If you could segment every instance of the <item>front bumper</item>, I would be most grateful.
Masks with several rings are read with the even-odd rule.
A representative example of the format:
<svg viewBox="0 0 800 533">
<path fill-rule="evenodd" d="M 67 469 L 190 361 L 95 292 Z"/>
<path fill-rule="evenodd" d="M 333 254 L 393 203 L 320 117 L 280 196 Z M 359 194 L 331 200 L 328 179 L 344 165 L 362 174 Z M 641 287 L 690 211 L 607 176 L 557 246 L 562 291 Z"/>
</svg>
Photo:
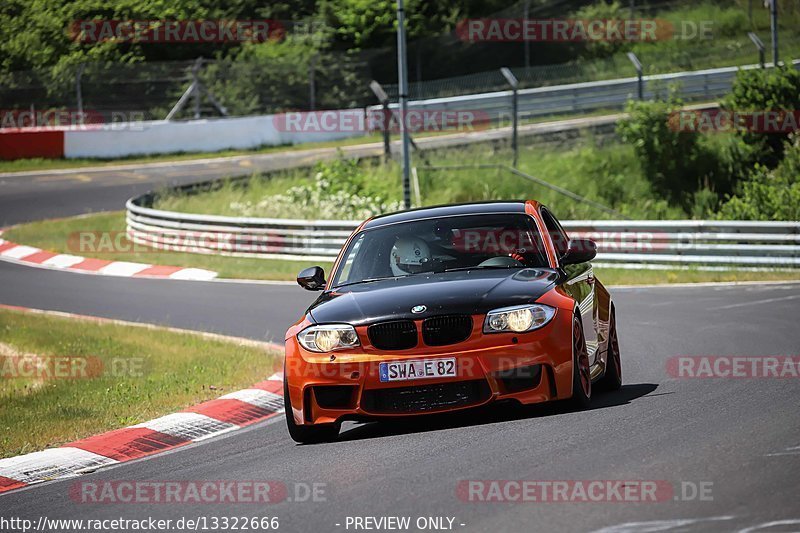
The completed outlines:
<svg viewBox="0 0 800 533">
<path fill-rule="evenodd" d="M 522 334 L 504 333 L 487 335 L 482 332 L 483 318 L 480 314 L 473 317 L 473 332 L 468 340 L 454 345 L 439 347 L 424 346 L 421 341 L 415 349 L 388 352 L 377 350 L 369 344 L 365 328 L 356 328 L 364 345 L 353 350 L 322 354 L 312 353 L 302 348 L 293 335 L 286 340 L 286 361 L 285 376 L 293 412 L 286 414 L 302 425 L 340 422 L 344 419 L 365 419 L 445 412 L 480 406 L 498 400 L 513 400 L 526 404 L 569 398 L 572 394 L 572 315 L 559 309 L 552 321 L 541 329 Z M 445 357 L 456 357 L 456 376 L 388 382 L 379 381 L 379 363 L 390 361 L 436 359 Z"/>
</svg>

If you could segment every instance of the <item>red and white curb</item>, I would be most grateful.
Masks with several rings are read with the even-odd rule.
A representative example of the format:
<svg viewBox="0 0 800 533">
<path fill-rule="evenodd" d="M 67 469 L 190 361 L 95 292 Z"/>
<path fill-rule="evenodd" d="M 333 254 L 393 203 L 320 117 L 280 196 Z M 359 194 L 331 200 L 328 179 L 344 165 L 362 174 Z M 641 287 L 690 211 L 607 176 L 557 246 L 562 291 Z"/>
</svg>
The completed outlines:
<svg viewBox="0 0 800 533">
<path fill-rule="evenodd" d="M 0 260 L 32 266 L 90 274 L 95 274 L 122 277 L 164 278 L 170 279 L 204 281 L 215 279 L 218 274 L 213 271 L 202 269 L 171 266 L 153 265 L 149 264 L 88 258 L 67 254 L 60 254 L 25 245 L 21 245 L 2 239 L 2 231 L 0 231 Z"/>
<path fill-rule="evenodd" d="M 283 412 L 283 373 L 276 373 L 272 377 L 249 388 L 224 395 L 217 399 L 202 403 L 178 413 L 168 415 L 140 424 L 112 431 L 66 444 L 60 447 L 0 460 L 0 493 L 46 481 L 75 477 L 105 467 L 155 454 L 230 432 L 275 416 Z"/>
</svg>

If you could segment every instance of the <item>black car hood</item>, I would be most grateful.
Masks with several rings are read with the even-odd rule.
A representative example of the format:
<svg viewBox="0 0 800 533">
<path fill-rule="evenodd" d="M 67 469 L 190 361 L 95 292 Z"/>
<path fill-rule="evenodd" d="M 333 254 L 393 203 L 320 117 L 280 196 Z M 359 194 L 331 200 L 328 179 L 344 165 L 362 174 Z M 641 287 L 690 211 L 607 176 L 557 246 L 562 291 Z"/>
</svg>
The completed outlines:
<svg viewBox="0 0 800 533">
<path fill-rule="evenodd" d="M 345 286 L 323 293 L 311 306 L 308 311 L 315 323 L 345 323 L 361 325 L 378 321 L 408 318 L 416 319 L 439 314 L 483 314 L 495 308 L 532 303 L 556 285 L 559 276 L 554 270 L 529 268 L 520 270 L 494 269 L 481 269 L 468 271 L 418 275 Z M 420 305 L 428 307 L 424 313 L 411 314 L 411 308 Z"/>
</svg>

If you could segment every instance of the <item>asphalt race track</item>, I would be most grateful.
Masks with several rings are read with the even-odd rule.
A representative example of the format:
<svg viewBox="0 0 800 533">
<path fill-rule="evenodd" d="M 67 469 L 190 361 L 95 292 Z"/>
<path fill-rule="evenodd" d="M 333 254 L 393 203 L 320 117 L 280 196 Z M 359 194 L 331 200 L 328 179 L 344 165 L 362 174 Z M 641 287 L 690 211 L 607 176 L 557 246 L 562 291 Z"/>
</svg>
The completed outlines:
<svg viewBox="0 0 800 533">
<path fill-rule="evenodd" d="M 238 432 L 153 457 L 86 474 L 80 481 L 119 480 L 280 480 L 294 492 L 294 484 L 320 484 L 324 493 L 316 502 L 292 501 L 272 505 L 78 504 L 69 498 L 73 480 L 51 482 L 0 496 L 0 516 L 32 518 L 186 518 L 234 516 L 278 516 L 281 531 L 344 531 L 348 516 L 451 517 L 455 531 L 684 531 L 737 531 L 762 525 L 757 531 L 800 531 L 800 388 L 798 379 L 694 379 L 670 377 L 666 367 L 670 357 L 690 355 L 753 356 L 799 354 L 800 342 L 797 313 L 800 308 L 800 284 L 615 289 L 625 386 L 617 393 L 596 396 L 592 410 L 573 413 L 558 405 L 522 409 L 494 408 L 459 416 L 437 417 L 390 424 L 346 424 L 337 443 L 298 447 L 288 438 L 281 416 Z M 0 303 L 164 324 L 280 342 L 283 332 L 314 296 L 295 286 L 272 284 L 211 283 L 117 278 L 60 272 L 0 263 Z M 651 503 L 489 503 L 462 501 L 457 490 L 460 480 L 611 480 L 667 480 L 675 489 L 675 498 Z M 106 195 L 103 182 L 62 181 L 33 191 L 20 183 L 12 187 L 0 179 L 0 207 L 4 223 L 99 209 L 117 209 L 133 185 L 126 183 Z M 12 198 L 25 188 L 30 217 Z M 691 494 L 701 484 L 711 490 L 702 500 Z M 659 524 L 621 525 L 655 521 Z"/>
</svg>

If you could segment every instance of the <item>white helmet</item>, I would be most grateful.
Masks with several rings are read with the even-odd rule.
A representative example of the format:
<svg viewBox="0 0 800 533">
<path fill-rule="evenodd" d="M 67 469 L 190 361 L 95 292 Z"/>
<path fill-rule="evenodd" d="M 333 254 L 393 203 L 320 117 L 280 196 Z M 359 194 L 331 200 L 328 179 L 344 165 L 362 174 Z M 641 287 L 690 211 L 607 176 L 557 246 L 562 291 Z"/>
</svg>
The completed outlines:
<svg viewBox="0 0 800 533">
<path fill-rule="evenodd" d="M 402 237 L 396 241 L 391 251 L 390 258 L 390 266 L 392 271 L 395 276 L 401 276 L 423 272 L 430 267 L 431 253 L 427 243 L 422 239 L 410 237 Z"/>
</svg>

